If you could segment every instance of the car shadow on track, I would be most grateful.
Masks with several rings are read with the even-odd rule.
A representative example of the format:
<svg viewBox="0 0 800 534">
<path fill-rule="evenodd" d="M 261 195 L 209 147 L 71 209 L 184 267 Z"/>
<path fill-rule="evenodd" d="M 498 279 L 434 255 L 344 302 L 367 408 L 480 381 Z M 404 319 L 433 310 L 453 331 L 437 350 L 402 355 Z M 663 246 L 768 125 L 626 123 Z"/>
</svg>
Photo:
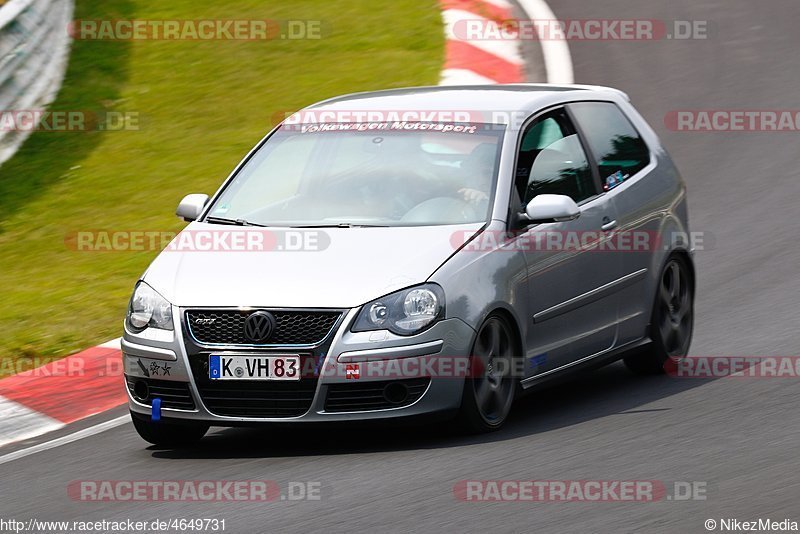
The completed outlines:
<svg viewBox="0 0 800 534">
<path fill-rule="evenodd" d="M 504 428 L 499 431 L 480 435 L 464 435 L 450 425 L 442 423 L 377 427 L 351 424 L 333 426 L 241 428 L 222 429 L 209 434 L 192 449 L 169 449 L 149 448 L 154 458 L 185 458 L 208 459 L 266 458 L 331 455 L 443 448 L 502 441 L 527 436 L 543 434 L 553 430 L 608 416 L 652 412 L 652 417 L 679 408 L 669 398 L 684 391 L 706 384 L 712 380 L 695 378 L 678 378 L 667 376 L 634 376 L 619 362 L 603 368 L 578 374 L 568 380 L 537 391 L 518 400 Z M 656 407 L 638 408 L 659 401 L 665 401 Z"/>
</svg>

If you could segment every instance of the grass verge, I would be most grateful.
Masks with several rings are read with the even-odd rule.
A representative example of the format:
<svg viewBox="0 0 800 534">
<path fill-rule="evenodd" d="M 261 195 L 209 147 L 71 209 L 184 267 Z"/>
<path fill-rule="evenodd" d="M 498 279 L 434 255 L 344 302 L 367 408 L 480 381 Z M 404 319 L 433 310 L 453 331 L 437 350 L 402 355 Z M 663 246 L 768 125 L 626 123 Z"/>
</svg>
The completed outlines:
<svg viewBox="0 0 800 534">
<path fill-rule="evenodd" d="M 59 357 L 120 335 L 123 315 L 133 284 L 158 251 L 79 252 L 68 246 L 69 236 L 80 230 L 177 231 L 183 225 L 173 214 L 178 201 L 186 192 L 213 192 L 246 151 L 274 124 L 275 114 L 294 110 L 324 98 L 348 92 L 436 83 L 443 58 L 443 33 L 437 0 L 399 0 L 379 5 L 359 0 L 314 1 L 232 0 L 225 2 L 174 0 L 167 5 L 149 0 L 77 0 L 76 19 L 260 19 L 321 21 L 320 40 L 226 41 L 75 41 L 63 89 L 51 110 L 138 113 L 138 131 L 42 132 L 34 134 L 15 157 L 0 168 L 0 361 L 0 376 Z"/>
</svg>

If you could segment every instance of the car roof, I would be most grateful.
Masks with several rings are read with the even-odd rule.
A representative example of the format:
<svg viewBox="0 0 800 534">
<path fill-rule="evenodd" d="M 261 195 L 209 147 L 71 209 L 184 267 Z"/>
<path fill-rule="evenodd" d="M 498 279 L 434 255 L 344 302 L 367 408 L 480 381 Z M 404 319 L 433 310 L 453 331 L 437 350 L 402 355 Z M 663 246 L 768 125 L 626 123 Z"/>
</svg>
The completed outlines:
<svg viewBox="0 0 800 534">
<path fill-rule="evenodd" d="M 499 111 L 513 113 L 533 113 L 544 107 L 565 101 L 609 97 L 611 94 L 629 101 L 628 95 L 619 90 L 609 87 L 586 85 L 564 85 L 523 83 L 513 84 L 451 86 L 427 86 L 356 93 L 331 98 L 314 104 L 303 109 L 317 111 L 400 111 L 404 110 L 427 111 L 466 111 L 490 115 Z M 495 122 L 506 122 L 501 118 Z"/>
</svg>

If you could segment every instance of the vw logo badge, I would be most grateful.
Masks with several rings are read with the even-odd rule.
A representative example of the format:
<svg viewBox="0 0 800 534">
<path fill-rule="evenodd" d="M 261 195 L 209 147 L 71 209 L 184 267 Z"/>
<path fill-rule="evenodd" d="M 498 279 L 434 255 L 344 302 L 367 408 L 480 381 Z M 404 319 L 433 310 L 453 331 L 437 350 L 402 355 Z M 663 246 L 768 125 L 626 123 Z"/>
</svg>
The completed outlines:
<svg viewBox="0 0 800 534">
<path fill-rule="evenodd" d="M 272 335 L 275 328 L 275 318 L 271 313 L 263 311 L 257 311 L 248 316 L 244 325 L 244 334 L 247 339 L 255 343 L 265 343 Z"/>
</svg>

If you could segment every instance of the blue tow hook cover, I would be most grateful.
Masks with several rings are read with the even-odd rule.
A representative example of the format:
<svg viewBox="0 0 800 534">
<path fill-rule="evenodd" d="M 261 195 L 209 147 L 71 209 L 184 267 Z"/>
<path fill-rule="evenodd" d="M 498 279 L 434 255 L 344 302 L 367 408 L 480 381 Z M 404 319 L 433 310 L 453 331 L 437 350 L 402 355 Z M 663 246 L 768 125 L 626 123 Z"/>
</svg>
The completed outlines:
<svg viewBox="0 0 800 534">
<path fill-rule="evenodd" d="M 152 400 L 152 408 L 151 417 L 152 421 L 156 422 L 161 419 L 161 398 L 156 398 Z"/>
</svg>

